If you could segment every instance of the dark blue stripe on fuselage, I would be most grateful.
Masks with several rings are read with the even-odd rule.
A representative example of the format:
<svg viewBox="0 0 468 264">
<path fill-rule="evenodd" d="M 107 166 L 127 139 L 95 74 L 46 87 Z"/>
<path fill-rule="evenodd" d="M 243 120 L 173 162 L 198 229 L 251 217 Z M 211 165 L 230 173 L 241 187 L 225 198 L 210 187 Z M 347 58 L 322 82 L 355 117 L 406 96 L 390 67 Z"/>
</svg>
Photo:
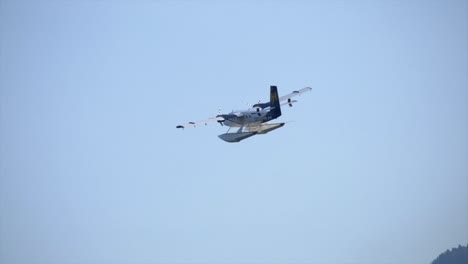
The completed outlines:
<svg viewBox="0 0 468 264">
<path fill-rule="evenodd" d="M 254 108 L 258 107 L 262 109 L 269 107 L 270 107 L 270 103 L 269 102 L 267 103 L 261 103 L 253 105 Z"/>
</svg>

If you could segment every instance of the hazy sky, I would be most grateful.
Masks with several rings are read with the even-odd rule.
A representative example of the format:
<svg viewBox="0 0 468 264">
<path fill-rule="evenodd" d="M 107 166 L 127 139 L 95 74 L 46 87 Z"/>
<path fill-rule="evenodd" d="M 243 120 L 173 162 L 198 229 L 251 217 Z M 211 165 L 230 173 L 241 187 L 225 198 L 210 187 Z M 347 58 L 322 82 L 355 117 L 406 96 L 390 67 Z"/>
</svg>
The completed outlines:
<svg viewBox="0 0 468 264">
<path fill-rule="evenodd" d="M 468 243 L 468 1 L 220 1 L 0 0 L 0 262 L 12 264 L 122 263 L 161 264 L 216 264 L 351 263 L 426 264 L 448 248 Z M 314 91 L 300 97 L 297 106 L 283 109 L 282 121 L 290 121 L 284 128 L 234 144 L 225 143 L 216 137 L 227 129 L 216 124 L 185 131 L 174 129 L 177 124 L 214 116 L 220 107 L 224 113 L 269 98 L 269 85 L 277 85 L 281 95 L 310 85 Z"/>
</svg>

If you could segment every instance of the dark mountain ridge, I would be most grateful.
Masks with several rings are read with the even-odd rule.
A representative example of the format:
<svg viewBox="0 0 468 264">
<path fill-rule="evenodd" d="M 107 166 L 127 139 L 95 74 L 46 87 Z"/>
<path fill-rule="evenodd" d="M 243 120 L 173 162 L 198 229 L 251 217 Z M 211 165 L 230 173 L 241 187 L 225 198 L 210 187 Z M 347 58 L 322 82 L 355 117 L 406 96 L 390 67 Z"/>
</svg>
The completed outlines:
<svg viewBox="0 0 468 264">
<path fill-rule="evenodd" d="M 468 243 L 465 247 L 460 245 L 456 248 L 452 248 L 451 250 L 447 250 L 443 253 L 438 256 L 431 264 L 468 264 Z"/>
</svg>

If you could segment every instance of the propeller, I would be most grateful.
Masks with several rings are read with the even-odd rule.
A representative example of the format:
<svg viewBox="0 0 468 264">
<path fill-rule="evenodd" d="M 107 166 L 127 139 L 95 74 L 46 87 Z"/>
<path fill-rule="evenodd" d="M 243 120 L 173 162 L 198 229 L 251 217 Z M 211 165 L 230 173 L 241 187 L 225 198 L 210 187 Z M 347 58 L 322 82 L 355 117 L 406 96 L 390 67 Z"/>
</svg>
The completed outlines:
<svg viewBox="0 0 468 264">
<path fill-rule="evenodd" d="M 218 108 L 217 116 L 221 115 L 221 108 Z M 222 126 L 224 126 L 223 122 L 225 121 L 216 121 Z"/>
</svg>

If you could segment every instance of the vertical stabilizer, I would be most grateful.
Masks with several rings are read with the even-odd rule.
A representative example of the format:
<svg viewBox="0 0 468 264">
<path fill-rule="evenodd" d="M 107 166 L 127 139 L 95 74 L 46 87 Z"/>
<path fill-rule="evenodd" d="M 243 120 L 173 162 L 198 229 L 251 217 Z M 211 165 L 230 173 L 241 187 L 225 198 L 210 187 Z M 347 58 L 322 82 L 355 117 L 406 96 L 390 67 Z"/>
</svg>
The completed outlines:
<svg viewBox="0 0 468 264">
<path fill-rule="evenodd" d="M 270 113 L 272 114 L 272 118 L 278 118 L 280 115 L 281 117 L 281 108 L 279 100 L 279 94 L 278 96 L 277 86 L 270 86 L 270 105 L 271 109 Z"/>
</svg>

